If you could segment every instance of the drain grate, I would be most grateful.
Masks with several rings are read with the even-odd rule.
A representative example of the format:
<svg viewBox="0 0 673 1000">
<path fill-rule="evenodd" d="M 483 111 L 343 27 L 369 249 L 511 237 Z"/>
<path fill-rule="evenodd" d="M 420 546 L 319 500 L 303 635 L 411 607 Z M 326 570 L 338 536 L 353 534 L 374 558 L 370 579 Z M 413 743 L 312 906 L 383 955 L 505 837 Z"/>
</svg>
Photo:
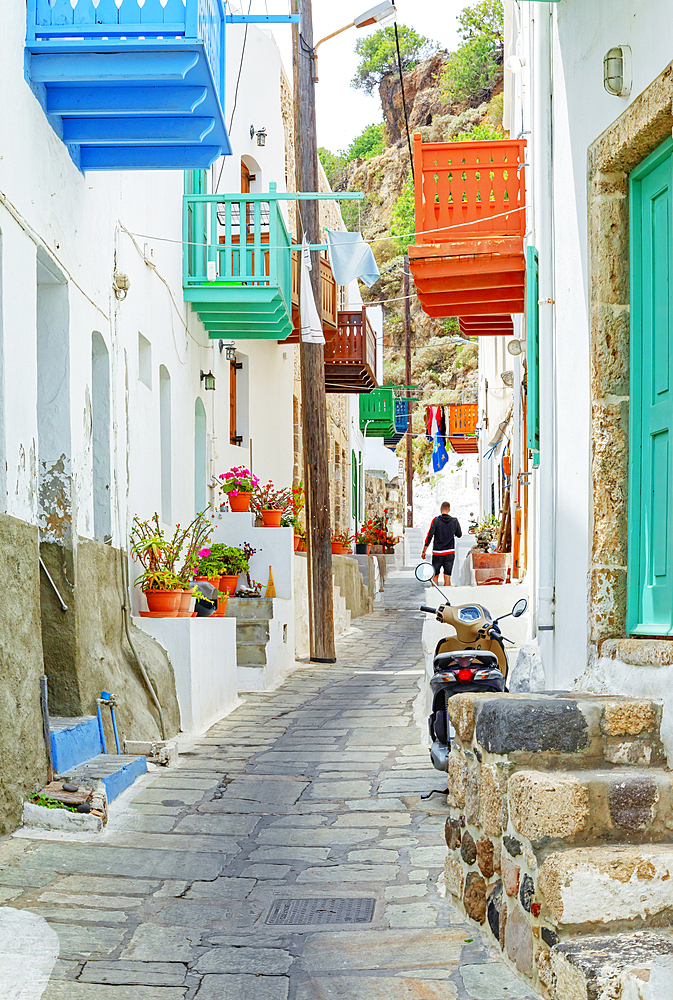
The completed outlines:
<svg viewBox="0 0 673 1000">
<path fill-rule="evenodd" d="M 310 898 L 308 899 L 279 899 L 274 902 L 266 920 L 266 924 L 285 925 L 352 924 L 370 923 L 373 917 L 375 906 L 375 898 Z"/>
</svg>

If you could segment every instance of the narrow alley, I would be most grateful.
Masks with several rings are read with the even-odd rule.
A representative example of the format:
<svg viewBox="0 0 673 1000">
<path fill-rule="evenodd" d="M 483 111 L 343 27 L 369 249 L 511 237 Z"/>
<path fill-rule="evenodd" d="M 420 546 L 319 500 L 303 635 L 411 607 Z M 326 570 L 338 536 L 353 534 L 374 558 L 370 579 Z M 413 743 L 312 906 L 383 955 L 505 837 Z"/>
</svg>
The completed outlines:
<svg viewBox="0 0 673 1000">
<path fill-rule="evenodd" d="M 446 856 L 443 828 L 447 812 L 444 795 L 420 798 L 443 783 L 431 766 L 413 713 L 422 677 L 420 604 L 424 593 L 409 569 L 390 575 L 384 601 L 340 642 L 338 664 L 299 666 L 275 692 L 246 696 L 242 705 L 189 746 L 176 767 L 152 772 L 119 802 L 107 831 L 96 839 L 63 841 L 7 838 L 0 845 L 1 924 L 15 945 L 8 966 L 26 979 L 22 1000 L 40 996 L 39 970 L 51 976 L 43 1000 L 365 1000 L 501 1000 L 531 997 L 529 988 L 510 973 L 436 887 Z M 43 921 L 57 934 L 58 955 L 41 955 L 51 941 Z"/>
</svg>

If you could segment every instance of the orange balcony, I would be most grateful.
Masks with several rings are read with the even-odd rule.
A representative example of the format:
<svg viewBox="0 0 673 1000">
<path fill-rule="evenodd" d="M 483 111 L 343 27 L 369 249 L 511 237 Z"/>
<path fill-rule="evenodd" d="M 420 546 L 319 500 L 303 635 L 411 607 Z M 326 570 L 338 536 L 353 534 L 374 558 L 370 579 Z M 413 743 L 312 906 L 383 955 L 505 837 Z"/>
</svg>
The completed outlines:
<svg viewBox="0 0 673 1000">
<path fill-rule="evenodd" d="M 481 316 L 461 316 L 459 320 L 459 328 L 462 335 L 466 337 L 483 336 L 491 335 L 513 337 L 514 329 L 511 314 L 492 314 Z"/>
<path fill-rule="evenodd" d="M 334 393 L 364 393 L 376 387 L 376 335 L 367 317 L 366 307 L 338 311 L 338 323 L 335 337 L 326 343 L 324 349 L 326 391 Z"/>
<path fill-rule="evenodd" d="M 339 289 L 334 278 L 329 261 L 321 255 L 320 259 L 321 281 L 321 307 L 324 336 L 328 342 L 336 336 L 339 299 Z M 291 291 L 293 330 L 291 334 L 286 338 L 285 343 L 300 343 L 300 322 L 299 313 L 300 291 L 300 256 L 299 252 L 292 252 L 292 280 Z"/>
<path fill-rule="evenodd" d="M 449 418 L 448 437 L 454 451 L 461 454 L 466 453 L 478 453 L 478 439 L 476 435 L 476 429 L 478 421 L 478 404 L 450 404 L 449 409 Z"/>
<path fill-rule="evenodd" d="M 525 231 L 524 140 L 504 140 L 438 143 L 423 143 L 417 133 L 414 148 L 416 245 L 409 247 L 410 266 L 423 309 L 431 317 L 456 316 L 471 320 L 482 320 L 489 315 L 503 320 L 513 312 L 522 312 L 524 306 L 525 266 L 522 237 Z M 478 335 L 499 333 L 487 323 L 477 323 Z"/>
</svg>

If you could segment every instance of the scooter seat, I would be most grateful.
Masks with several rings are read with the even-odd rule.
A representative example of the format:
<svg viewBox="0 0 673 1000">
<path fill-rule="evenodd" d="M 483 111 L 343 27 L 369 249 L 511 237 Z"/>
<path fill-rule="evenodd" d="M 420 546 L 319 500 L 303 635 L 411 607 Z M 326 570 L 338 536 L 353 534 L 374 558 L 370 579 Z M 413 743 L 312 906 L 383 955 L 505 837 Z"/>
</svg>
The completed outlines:
<svg viewBox="0 0 673 1000">
<path fill-rule="evenodd" d="M 435 656 L 433 661 L 434 671 L 437 672 L 453 669 L 460 666 L 456 661 L 457 657 L 461 659 L 471 657 L 469 666 L 475 666 L 475 661 L 485 669 L 499 669 L 499 664 L 497 656 L 492 652 L 485 650 L 467 650 L 455 650 L 448 652 L 440 653 Z"/>
</svg>

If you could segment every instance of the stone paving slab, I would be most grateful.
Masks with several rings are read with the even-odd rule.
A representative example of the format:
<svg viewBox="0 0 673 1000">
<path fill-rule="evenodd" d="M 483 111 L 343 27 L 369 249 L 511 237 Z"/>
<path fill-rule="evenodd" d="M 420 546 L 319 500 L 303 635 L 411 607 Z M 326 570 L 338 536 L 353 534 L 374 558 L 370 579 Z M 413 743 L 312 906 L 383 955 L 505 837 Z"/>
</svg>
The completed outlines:
<svg viewBox="0 0 673 1000">
<path fill-rule="evenodd" d="M 422 619 L 415 611 L 424 594 L 411 573 L 389 575 L 384 601 L 339 643 L 337 665 L 300 665 L 276 691 L 245 695 L 244 704 L 192 743 L 174 767 L 144 776 L 129 796 L 129 801 L 95 842 L 0 839 L 0 904 L 31 911 L 50 925 L 59 938 L 60 952 L 44 1000 L 515 1000 L 532 1000 L 527 984 L 502 966 L 436 886 L 444 856 L 443 825 L 448 811 L 444 796 L 420 797 L 441 786 L 414 718 L 414 703 L 419 694 Z M 373 920 L 367 924 L 267 924 L 276 900 L 373 899 Z"/>
</svg>

